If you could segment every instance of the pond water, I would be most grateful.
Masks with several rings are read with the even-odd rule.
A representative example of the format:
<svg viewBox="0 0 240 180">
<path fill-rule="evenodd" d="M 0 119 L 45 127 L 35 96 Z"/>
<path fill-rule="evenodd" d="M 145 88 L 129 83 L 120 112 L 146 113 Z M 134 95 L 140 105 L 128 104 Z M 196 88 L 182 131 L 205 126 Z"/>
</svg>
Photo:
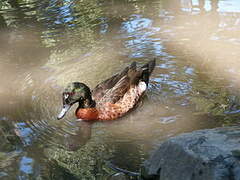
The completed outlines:
<svg viewBox="0 0 240 180">
<path fill-rule="evenodd" d="M 106 167 L 106 162 L 111 162 L 119 167 L 137 172 L 141 164 L 162 141 L 178 134 L 195 130 L 238 124 L 240 113 L 239 89 L 240 85 L 240 0 L 110 0 L 17 0 L 2 0 L 0 4 L 0 115 L 0 179 L 107 179 L 113 172 Z M 151 77 L 149 89 L 143 100 L 136 109 L 122 118 L 109 122 L 98 122 L 90 123 L 77 121 L 74 115 L 75 105 L 65 118 L 59 121 L 56 118 L 61 108 L 61 94 L 65 85 L 70 82 L 77 81 L 84 82 L 93 88 L 96 84 L 116 73 L 134 61 L 142 64 L 153 58 L 157 58 L 157 65 Z"/>
</svg>

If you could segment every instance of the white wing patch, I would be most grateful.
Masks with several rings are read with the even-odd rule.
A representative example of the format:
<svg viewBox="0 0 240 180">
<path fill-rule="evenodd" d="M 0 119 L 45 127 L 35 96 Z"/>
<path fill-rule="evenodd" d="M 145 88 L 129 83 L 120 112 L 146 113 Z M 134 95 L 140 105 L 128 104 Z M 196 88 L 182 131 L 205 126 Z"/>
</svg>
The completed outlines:
<svg viewBox="0 0 240 180">
<path fill-rule="evenodd" d="M 142 94 L 145 90 L 146 92 L 147 87 L 146 83 L 142 81 L 141 82 L 140 81 L 138 85 L 139 93 L 140 94 Z"/>
</svg>

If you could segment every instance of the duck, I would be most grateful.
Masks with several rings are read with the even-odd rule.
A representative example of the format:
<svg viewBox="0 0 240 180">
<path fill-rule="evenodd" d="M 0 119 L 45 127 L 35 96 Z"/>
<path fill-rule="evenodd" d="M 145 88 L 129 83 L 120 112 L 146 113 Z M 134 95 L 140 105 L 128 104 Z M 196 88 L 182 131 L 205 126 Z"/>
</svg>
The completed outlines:
<svg viewBox="0 0 240 180">
<path fill-rule="evenodd" d="M 67 85 L 62 94 L 62 98 L 63 104 L 61 111 L 57 117 L 58 120 L 62 119 L 66 114 L 69 110 L 73 104 L 78 103 L 78 106 L 75 112 L 76 117 L 80 120 L 90 121 L 95 120 L 113 120 L 119 118 L 123 116 L 137 105 L 145 93 L 147 89 L 149 83 L 149 79 L 155 67 L 156 59 L 152 59 L 142 66 L 138 67 L 135 61 L 125 68 L 120 72 L 100 83 L 94 88 L 91 90 L 86 84 L 79 82 L 72 82 Z"/>
</svg>

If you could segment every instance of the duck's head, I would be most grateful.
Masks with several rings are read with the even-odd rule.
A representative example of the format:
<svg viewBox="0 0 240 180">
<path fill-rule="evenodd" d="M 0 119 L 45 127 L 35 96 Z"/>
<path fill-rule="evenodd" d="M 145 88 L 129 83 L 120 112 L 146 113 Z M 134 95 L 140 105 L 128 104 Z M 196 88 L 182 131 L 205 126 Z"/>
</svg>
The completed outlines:
<svg viewBox="0 0 240 180">
<path fill-rule="evenodd" d="M 91 91 L 89 87 L 83 83 L 77 82 L 72 82 L 74 83 L 69 83 L 65 89 L 62 95 L 63 102 L 63 106 L 62 109 L 57 118 L 58 120 L 63 118 L 73 104 L 78 102 L 79 104 L 79 108 L 84 108 L 93 107 L 95 106 L 95 102 L 92 99 L 91 95 Z"/>
</svg>

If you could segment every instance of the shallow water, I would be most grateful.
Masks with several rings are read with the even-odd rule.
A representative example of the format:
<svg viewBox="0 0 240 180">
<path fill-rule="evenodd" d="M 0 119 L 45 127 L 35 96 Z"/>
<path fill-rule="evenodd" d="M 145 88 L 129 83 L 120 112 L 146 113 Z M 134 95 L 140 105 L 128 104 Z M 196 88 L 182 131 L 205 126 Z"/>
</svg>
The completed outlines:
<svg viewBox="0 0 240 180">
<path fill-rule="evenodd" d="M 0 177 L 4 179 L 75 179 L 104 179 L 112 173 L 104 163 L 109 161 L 122 168 L 137 172 L 140 165 L 159 144 L 163 140 L 181 133 L 202 129 L 238 124 L 239 109 L 240 51 L 240 4 L 238 0 L 140 0 L 110 1 L 86 0 L 78 1 L 71 0 L 17 1 L 13 0 L 0 2 L 0 103 Z M 92 87 L 122 69 L 133 61 L 142 64 L 155 57 L 157 58 L 157 65 L 151 77 L 149 88 L 146 96 L 136 109 L 122 118 L 114 121 L 89 123 L 76 121 L 74 114 L 75 105 L 63 120 L 57 121 L 56 117 L 61 107 L 61 94 L 65 85 L 72 81 L 81 81 Z"/>
</svg>

